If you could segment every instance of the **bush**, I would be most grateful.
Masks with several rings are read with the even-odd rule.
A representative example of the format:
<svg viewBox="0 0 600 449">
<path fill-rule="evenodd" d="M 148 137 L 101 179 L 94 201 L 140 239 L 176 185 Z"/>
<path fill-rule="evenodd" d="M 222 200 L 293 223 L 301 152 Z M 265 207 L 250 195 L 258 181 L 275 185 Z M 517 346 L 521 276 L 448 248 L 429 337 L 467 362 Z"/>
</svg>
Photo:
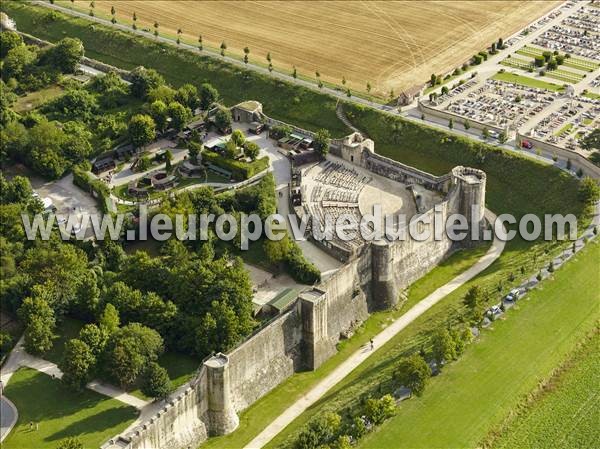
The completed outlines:
<svg viewBox="0 0 600 449">
<path fill-rule="evenodd" d="M 232 178 L 239 180 L 245 180 L 250 178 L 261 172 L 269 167 L 269 158 L 266 156 L 249 163 L 244 161 L 227 159 L 217 153 L 207 150 L 202 153 L 203 162 L 207 163 L 211 163 L 221 168 L 228 170 L 232 174 Z"/>
<path fill-rule="evenodd" d="M 99 179 L 92 179 L 87 172 L 89 169 L 85 164 L 81 164 L 73 167 L 73 183 L 82 189 L 89 192 L 95 192 L 100 207 L 103 212 L 109 212 L 108 204 L 110 203 L 110 188 Z"/>
</svg>

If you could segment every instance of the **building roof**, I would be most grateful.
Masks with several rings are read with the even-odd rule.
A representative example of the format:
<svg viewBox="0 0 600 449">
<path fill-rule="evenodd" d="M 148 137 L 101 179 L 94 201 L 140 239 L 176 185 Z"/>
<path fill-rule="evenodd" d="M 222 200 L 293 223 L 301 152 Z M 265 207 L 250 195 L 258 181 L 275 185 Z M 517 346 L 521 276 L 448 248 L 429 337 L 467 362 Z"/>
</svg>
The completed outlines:
<svg viewBox="0 0 600 449">
<path fill-rule="evenodd" d="M 291 288 L 286 288 L 276 296 L 272 300 L 268 302 L 268 305 L 274 308 L 278 311 L 282 311 L 298 297 L 298 293 L 295 289 Z"/>
</svg>

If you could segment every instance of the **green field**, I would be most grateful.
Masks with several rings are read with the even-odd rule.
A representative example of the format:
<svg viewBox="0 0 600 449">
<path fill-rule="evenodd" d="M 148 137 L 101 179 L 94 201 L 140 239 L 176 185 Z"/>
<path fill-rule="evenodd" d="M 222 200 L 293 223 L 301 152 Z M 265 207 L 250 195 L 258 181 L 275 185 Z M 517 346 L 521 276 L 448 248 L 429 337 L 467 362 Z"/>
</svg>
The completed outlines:
<svg viewBox="0 0 600 449">
<path fill-rule="evenodd" d="M 61 440 L 73 436 L 79 437 L 85 448 L 97 448 L 111 437 L 124 430 L 137 416 L 137 410 L 118 401 L 87 390 L 77 393 L 57 380 L 39 372 L 26 368 L 22 368 L 15 373 L 3 392 L 15 404 L 19 414 L 17 424 L 2 444 L 2 449 L 55 449 Z M 39 423 L 39 430 L 29 431 L 29 422 Z"/>
<path fill-rule="evenodd" d="M 511 73 L 505 72 L 500 72 L 495 75 L 491 78 L 493 79 L 535 88 L 545 89 L 551 91 L 560 92 L 564 90 L 563 86 L 539 80 L 534 79 L 529 77 Z"/>
<path fill-rule="evenodd" d="M 504 431 L 490 444 L 496 449 L 518 449 L 524 447 L 551 447 L 555 449 L 592 448 L 600 438 L 600 431 L 598 425 L 600 421 L 600 410 L 598 406 L 598 385 L 600 385 L 600 374 L 598 370 L 600 363 L 600 335 L 597 331 L 582 345 L 557 374 L 551 377 L 537 393 L 534 398 L 526 401 L 520 412 L 506 420 L 503 427 Z"/>
<path fill-rule="evenodd" d="M 505 320 L 496 321 L 491 330 L 485 330 L 479 343 L 472 345 L 458 362 L 448 366 L 441 375 L 433 380 L 423 397 L 402 403 L 396 416 L 362 441 L 361 448 L 394 448 L 473 447 L 518 404 L 521 397 L 535 388 L 540 378 L 544 378 L 568 356 L 580 339 L 590 332 L 600 316 L 598 305 L 600 298 L 600 275 L 597 263 L 600 257 L 600 243 L 594 243 L 576 255 L 575 259 L 556 272 L 553 279 L 546 281 L 518 304 L 517 310 L 510 309 Z M 548 447 L 527 445 L 519 441 L 521 447 Z"/>
</svg>

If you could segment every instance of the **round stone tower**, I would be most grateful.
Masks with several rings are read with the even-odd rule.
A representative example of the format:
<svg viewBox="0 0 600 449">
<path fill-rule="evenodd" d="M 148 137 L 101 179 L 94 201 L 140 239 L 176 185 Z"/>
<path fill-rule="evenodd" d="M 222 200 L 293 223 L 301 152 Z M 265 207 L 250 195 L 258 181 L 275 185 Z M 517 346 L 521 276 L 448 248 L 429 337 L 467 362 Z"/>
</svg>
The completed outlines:
<svg viewBox="0 0 600 449">
<path fill-rule="evenodd" d="M 236 429 L 239 424 L 239 419 L 233 407 L 230 397 L 229 361 L 227 356 L 221 353 L 218 353 L 203 364 L 207 367 L 208 390 L 208 408 L 209 430 L 211 435 L 224 435 L 229 433 Z"/>
<path fill-rule="evenodd" d="M 482 233 L 485 226 L 485 221 L 484 217 L 485 209 L 486 175 L 482 170 L 468 167 L 458 166 L 452 170 L 453 183 L 459 187 L 459 194 L 460 204 L 458 208 L 458 212 L 467 218 L 469 225 L 468 236 L 464 243 L 468 246 L 473 243 L 482 239 Z"/>
</svg>

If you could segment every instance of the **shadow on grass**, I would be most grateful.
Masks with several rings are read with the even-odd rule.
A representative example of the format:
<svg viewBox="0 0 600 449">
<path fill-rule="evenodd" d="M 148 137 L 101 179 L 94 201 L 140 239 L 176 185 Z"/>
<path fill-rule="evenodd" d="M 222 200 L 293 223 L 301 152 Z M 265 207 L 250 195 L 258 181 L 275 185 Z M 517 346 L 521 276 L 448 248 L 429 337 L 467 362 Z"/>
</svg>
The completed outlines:
<svg viewBox="0 0 600 449">
<path fill-rule="evenodd" d="M 132 417 L 132 411 L 125 406 L 119 408 L 106 410 L 72 423 L 45 438 L 46 441 L 54 441 L 63 439 L 69 437 L 91 433 L 101 432 L 107 429 L 113 428 Z"/>
</svg>

